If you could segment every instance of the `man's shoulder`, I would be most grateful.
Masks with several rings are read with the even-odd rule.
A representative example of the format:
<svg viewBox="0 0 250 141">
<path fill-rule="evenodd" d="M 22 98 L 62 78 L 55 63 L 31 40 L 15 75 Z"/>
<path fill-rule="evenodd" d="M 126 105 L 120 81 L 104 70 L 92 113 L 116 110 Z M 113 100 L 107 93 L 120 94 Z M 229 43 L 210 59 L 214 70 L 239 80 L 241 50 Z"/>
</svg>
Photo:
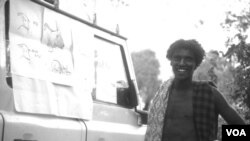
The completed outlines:
<svg viewBox="0 0 250 141">
<path fill-rule="evenodd" d="M 202 95 L 202 97 L 214 97 L 216 96 L 213 96 L 218 94 L 218 90 L 216 84 L 211 81 L 193 81 L 194 87 L 194 89 L 198 95 Z"/>
<path fill-rule="evenodd" d="M 169 80 L 164 81 L 158 89 L 154 97 L 155 98 L 159 97 L 161 95 L 166 94 L 166 93 L 169 89 L 169 88 L 172 84 L 172 79 L 167 79 Z"/>
<path fill-rule="evenodd" d="M 217 88 L 216 84 L 214 82 L 207 80 L 201 80 L 197 81 L 193 81 L 193 84 L 199 86 L 206 86 L 210 87 Z"/>
<path fill-rule="evenodd" d="M 169 79 L 165 81 L 163 81 L 162 85 L 161 83 L 161 88 L 163 88 L 171 86 L 171 85 L 173 81 L 173 79 Z"/>
</svg>

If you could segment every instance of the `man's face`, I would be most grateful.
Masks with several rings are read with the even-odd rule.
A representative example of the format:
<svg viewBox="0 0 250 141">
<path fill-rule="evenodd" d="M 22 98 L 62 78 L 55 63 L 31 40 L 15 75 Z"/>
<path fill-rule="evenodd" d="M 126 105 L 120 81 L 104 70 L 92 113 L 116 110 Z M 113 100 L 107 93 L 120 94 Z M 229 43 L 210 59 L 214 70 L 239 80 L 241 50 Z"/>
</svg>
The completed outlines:
<svg viewBox="0 0 250 141">
<path fill-rule="evenodd" d="M 171 64 L 173 72 L 175 76 L 175 79 L 183 80 L 186 79 L 192 79 L 193 73 L 196 67 L 195 57 L 193 53 L 190 50 L 186 49 L 179 49 L 174 52 L 171 59 Z"/>
</svg>

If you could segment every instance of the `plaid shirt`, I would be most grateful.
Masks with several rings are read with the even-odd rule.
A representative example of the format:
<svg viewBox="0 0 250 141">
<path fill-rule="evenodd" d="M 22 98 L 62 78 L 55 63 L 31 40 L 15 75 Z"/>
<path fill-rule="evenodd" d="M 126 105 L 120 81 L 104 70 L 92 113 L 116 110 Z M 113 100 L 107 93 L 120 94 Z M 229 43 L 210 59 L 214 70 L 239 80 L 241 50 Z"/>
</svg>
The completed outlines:
<svg viewBox="0 0 250 141">
<path fill-rule="evenodd" d="M 199 141 L 211 141 L 216 139 L 217 135 L 218 114 L 216 112 L 214 102 L 214 96 L 213 96 L 211 87 L 208 82 L 193 82 L 193 88 L 194 92 L 193 101 L 193 113 L 195 129 L 197 134 L 198 140 Z M 149 111 L 148 122 L 147 133 L 146 131 L 145 141 L 161 141 L 162 139 L 163 127 L 164 123 L 164 119 L 168 101 L 169 93 L 171 88 L 172 82 L 172 80 L 167 80 L 169 81 L 164 82 L 160 88 L 157 92 L 154 98 Z"/>
</svg>

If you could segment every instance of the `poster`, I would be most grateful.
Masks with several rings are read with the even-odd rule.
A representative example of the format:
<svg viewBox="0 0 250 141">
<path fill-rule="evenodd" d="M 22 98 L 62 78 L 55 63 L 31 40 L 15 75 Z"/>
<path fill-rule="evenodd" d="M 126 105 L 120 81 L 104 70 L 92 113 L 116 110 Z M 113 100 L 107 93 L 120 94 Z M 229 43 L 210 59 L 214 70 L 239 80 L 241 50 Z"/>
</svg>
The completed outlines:
<svg viewBox="0 0 250 141">
<path fill-rule="evenodd" d="M 71 26 L 72 20 L 64 16 L 50 10 L 46 9 L 44 9 L 43 18 L 43 29 L 42 34 L 41 43 L 47 47 L 48 51 L 48 59 L 49 63 L 48 70 L 48 76 L 50 76 L 51 81 L 59 83 L 62 82 L 67 85 L 67 80 L 69 85 L 71 82 L 73 70 L 74 61 L 73 54 L 73 38 Z"/>
<path fill-rule="evenodd" d="M 46 63 L 47 57 L 46 52 L 46 48 L 42 47 L 40 43 L 30 39 L 10 33 L 9 35 L 11 40 L 9 46 L 10 50 L 11 68 L 11 72 L 18 75 L 23 76 L 40 79 L 46 79 Z"/>
<path fill-rule="evenodd" d="M 76 22 L 72 23 L 72 32 L 74 39 L 74 48 L 73 52 L 74 56 L 74 73 L 73 78 L 75 83 L 82 85 L 82 89 L 82 93 L 91 93 L 93 89 L 94 85 L 94 75 L 95 70 L 94 61 L 95 61 L 94 54 L 94 46 L 93 41 L 94 43 L 93 36 L 93 31 L 85 25 L 79 22 Z"/>
<path fill-rule="evenodd" d="M 48 80 L 52 82 L 67 85 L 72 85 L 73 61 L 73 40 L 70 23 L 72 20 L 51 10 L 42 7 L 38 5 L 31 2 L 25 2 L 20 0 L 15 2 L 15 4 L 11 4 L 10 27 L 10 32 L 9 36 L 11 53 L 11 72 L 19 75 L 34 78 Z"/>
<path fill-rule="evenodd" d="M 9 40 L 8 51 L 10 54 L 11 75 L 13 83 L 13 90 L 15 105 L 15 110 L 22 112 L 54 115 L 58 116 L 78 118 L 87 119 L 91 119 L 93 107 L 91 93 L 93 85 L 93 70 L 94 66 L 91 64 L 93 61 L 93 49 L 91 49 L 93 34 L 91 34 L 89 27 L 70 18 L 54 11 L 27 0 L 10 0 L 10 17 Z"/>
<path fill-rule="evenodd" d="M 10 32 L 26 38 L 33 39 L 38 41 L 41 39 L 41 35 L 42 17 L 42 13 L 43 9 L 41 6 L 33 4 L 34 3 L 22 1 L 20 0 L 14 1 L 15 4 L 11 4 L 10 7 Z"/>
</svg>

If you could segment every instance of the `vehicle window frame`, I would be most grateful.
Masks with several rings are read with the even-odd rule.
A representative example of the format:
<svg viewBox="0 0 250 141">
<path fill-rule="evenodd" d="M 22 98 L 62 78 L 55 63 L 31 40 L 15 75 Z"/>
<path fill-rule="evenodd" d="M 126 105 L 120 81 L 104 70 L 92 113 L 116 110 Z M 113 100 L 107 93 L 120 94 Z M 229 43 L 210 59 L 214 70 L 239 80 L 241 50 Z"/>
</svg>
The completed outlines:
<svg viewBox="0 0 250 141">
<path fill-rule="evenodd" d="M 104 36 L 100 36 L 96 34 L 94 34 L 94 38 L 96 38 L 103 41 L 119 46 L 120 52 L 121 50 L 121 55 L 124 68 L 124 72 L 126 76 L 126 78 L 128 82 L 128 90 L 131 87 L 129 83 L 129 82 L 131 79 L 129 70 L 127 62 L 126 53 L 123 45 L 116 42 L 103 37 Z M 93 101 L 94 103 L 98 103 L 110 105 L 119 107 L 128 108 L 130 107 L 130 105 L 124 106 L 126 105 L 121 105 L 117 103 L 113 103 L 108 101 L 98 99 L 94 99 L 93 97 Z M 128 94 L 130 95 L 130 91 Z"/>
</svg>

